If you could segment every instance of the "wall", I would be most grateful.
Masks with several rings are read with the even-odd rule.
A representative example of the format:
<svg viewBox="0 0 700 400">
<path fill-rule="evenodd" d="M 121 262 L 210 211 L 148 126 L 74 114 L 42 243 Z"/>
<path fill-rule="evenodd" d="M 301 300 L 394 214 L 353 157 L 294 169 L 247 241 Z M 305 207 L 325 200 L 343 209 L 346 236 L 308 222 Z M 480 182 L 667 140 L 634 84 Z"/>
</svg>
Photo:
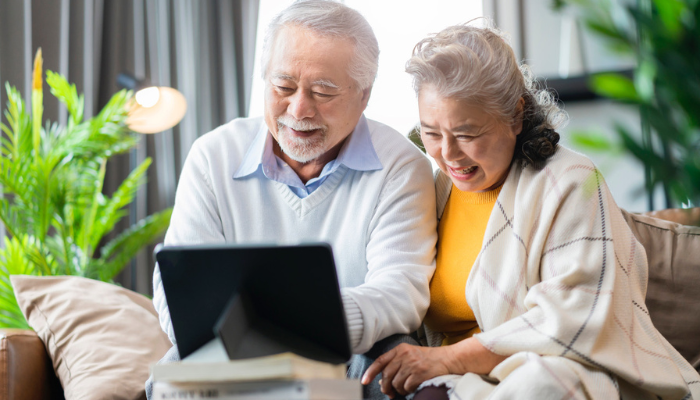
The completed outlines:
<svg viewBox="0 0 700 400">
<path fill-rule="evenodd" d="M 552 0 L 484 0 L 484 14 L 491 17 L 501 29 L 510 34 L 513 47 L 518 57 L 530 65 L 535 75 L 544 80 L 555 78 L 563 78 L 596 72 L 629 69 L 634 66 L 634 60 L 611 53 L 598 38 L 587 32 L 580 19 L 572 10 L 557 13 L 551 9 Z M 619 207 L 632 211 L 645 211 L 649 210 L 647 197 L 643 189 L 644 177 L 642 164 L 627 154 L 613 156 L 590 152 L 574 147 L 570 139 L 571 131 L 592 130 L 614 137 L 614 125 L 618 123 L 628 127 L 635 132 L 639 130 L 639 116 L 637 110 L 602 99 L 601 100 L 570 102 L 563 105 L 570 118 L 569 124 L 559 131 L 562 135 L 562 144 L 589 156 L 601 170 Z M 654 193 L 655 208 L 663 208 L 662 193 Z"/>
</svg>

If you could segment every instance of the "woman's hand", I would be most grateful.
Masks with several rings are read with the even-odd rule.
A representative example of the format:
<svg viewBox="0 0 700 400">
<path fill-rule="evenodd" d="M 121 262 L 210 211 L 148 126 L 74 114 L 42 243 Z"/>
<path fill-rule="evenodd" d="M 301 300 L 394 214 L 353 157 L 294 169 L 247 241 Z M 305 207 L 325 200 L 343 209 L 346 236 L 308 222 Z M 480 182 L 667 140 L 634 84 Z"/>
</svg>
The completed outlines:
<svg viewBox="0 0 700 400">
<path fill-rule="evenodd" d="M 476 338 L 469 338 L 453 345 L 433 348 L 402 344 L 382 355 L 368 368 L 362 378 L 361 383 L 367 385 L 381 372 L 383 374 L 381 382 L 381 391 L 392 399 L 397 391 L 401 395 L 412 393 L 423 382 L 438 376 L 450 374 L 457 374 L 461 375 L 470 372 L 481 374 L 488 374 L 494 367 L 507 358 L 489 351 Z"/>
<path fill-rule="evenodd" d="M 412 393 L 423 382 L 431 378 L 451 373 L 445 361 L 448 357 L 448 347 L 433 348 L 410 345 L 404 343 L 383 354 L 367 370 L 361 380 L 361 384 L 369 384 L 381 371 L 383 375 L 381 381 L 381 391 L 392 399 L 397 391 L 401 395 Z"/>
</svg>

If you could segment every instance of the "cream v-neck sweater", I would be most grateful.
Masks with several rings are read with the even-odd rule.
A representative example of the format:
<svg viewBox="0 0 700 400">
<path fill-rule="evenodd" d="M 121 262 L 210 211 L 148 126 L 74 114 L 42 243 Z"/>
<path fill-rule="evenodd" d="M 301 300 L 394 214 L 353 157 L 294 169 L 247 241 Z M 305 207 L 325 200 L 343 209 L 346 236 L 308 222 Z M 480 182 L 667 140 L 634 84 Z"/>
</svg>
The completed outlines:
<svg viewBox="0 0 700 400">
<path fill-rule="evenodd" d="M 236 179 L 232 178 L 262 123 L 262 118 L 234 120 L 201 137 L 194 143 L 186 161 L 179 181 L 171 223 L 165 238 L 165 245 L 232 242 L 241 244 L 266 243 L 289 244 L 322 240 L 332 245 L 354 352 L 362 353 L 370 349 L 376 341 L 395 333 L 409 333 L 419 326 L 429 304 L 429 282 L 434 271 L 436 235 L 435 194 L 430 162 L 407 139 L 393 129 L 371 120 L 367 120 L 372 141 L 383 168 L 375 171 L 355 171 L 341 165 L 319 188 L 304 199 L 297 197 L 286 185 L 258 176 Z M 154 304 L 159 314 L 162 327 L 174 343 L 175 339 L 157 265 L 154 274 Z"/>
</svg>

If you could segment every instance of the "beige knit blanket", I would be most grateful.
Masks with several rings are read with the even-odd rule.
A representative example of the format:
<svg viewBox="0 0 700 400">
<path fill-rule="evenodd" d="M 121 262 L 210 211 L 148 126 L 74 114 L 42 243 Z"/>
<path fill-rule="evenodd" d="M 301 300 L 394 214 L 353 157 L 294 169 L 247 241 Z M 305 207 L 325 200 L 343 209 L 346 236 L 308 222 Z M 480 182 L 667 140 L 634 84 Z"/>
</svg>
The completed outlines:
<svg viewBox="0 0 700 400">
<path fill-rule="evenodd" d="M 497 354 L 510 356 L 485 377 L 472 374 L 440 377 L 425 383 L 429 385 L 444 382 L 451 388 L 451 399 L 614 399 L 700 399 L 700 376 L 654 328 L 644 302 L 647 287 L 648 269 L 644 250 L 634 237 L 612 197 L 600 173 L 588 158 L 561 146 L 542 170 L 513 166 L 501 191 L 487 226 L 481 251 L 472 268 L 466 287 L 466 297 L 483 332 L 475 337 L 486 347 Z M 452 183 L 443 173 L 437 173 L 438 216 L 442 214 Z"/>
</svg>

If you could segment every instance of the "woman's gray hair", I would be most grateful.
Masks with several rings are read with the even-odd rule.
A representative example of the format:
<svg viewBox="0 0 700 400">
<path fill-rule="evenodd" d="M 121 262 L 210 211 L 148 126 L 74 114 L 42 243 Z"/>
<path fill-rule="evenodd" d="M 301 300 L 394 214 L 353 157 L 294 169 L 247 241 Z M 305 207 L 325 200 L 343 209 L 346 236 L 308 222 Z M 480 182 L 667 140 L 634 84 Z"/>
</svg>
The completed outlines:
<svg viewBox="0 0 700 400">
<path fill-rule="evenodd" d="M 473 25 L 474 21 L 449 27 L 420 41 L 414 48 L 412 57 L 406 63 L 406 72 L 412 75 L 414 88 L 418 95 L 426 84 L 435 89 L 439 95 L 448 98 L 458 98 L 483 108 L 488 113 L 506 123 L 514 123 L 522 118 L 524 128 L 517 138 L 514 159 L 538 165 L 554 154 L 560 136 L 554 130 L 568 122 L 568 115 L 559 108 L 555 99 L 549 91 L 538 88 L 534 76 L 526 64 L 519 65 L 505 35 L 493 26 L 489 19 L 479 18 L 484 22 L 483 27 Z M 519 112 L 518 104 L 522 97 L 525 102 L 523 113 Z"/>
<path fill-rule="evenodd" d="M 281 29 L 286 26 L 297 26 L 312 30 L 323 36 L 346 38 L 352 40 L 355 45 L 354 60 L 348 68 L 348 73 L 358 84 L 362 90 L 371 87 L 375 79 L 378 67 L 379 47 L 373 31 L 366 19 L 357 11 L 338 2 L 329 0 L 299 0 L 294 3 L 277 15 L 271 22 L 267 30 L 264 40 L 261 63 L 263 79 L 266 77 L 272 47 Z"/>
</svg>

